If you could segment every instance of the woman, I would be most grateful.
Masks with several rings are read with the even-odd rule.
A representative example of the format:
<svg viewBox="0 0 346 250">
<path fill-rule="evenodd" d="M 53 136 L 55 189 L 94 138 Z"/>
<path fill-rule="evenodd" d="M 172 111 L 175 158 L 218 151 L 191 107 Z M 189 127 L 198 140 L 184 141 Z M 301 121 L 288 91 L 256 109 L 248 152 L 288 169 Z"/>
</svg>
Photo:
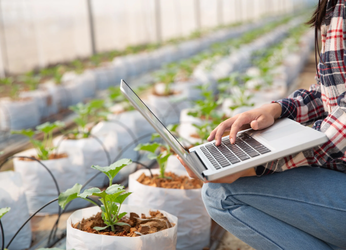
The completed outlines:
<svg viewBox="0 0 346 250">
<path fill-rule="evenodd" d="M 312 18 L 308 23 L 315 26 L 317 50 L 317 30 L 321 30 L 322 48 L 317 73 L 317 84 L 311 86 L 310 90 L 297 90 L 290 97 L 235 116 L 223 122 L 212 131 L 208 140 L 216 139 L 216 145 L 220 144 L 222 135 L 226 130 L 230 130 L 230 139 L 232 144 L 237 133 L 244 125 L 249 124 L 255 130 L 265 128 L 273 124 L 274 120 L 287 117 L 303 124 L 313 124 L 313 128 L 326 134 L 329 139 L 324 145 L 250 169 L 225 177 L 214 182 L 205 183 L 202 192 L 204 203 L 211 217 L 219 224 L 237 237 L 256 249 L 346 249 L 346 117 L 346 65 L 345 61 L 346 37 L 346 5 L 345 0 L 321 0 Z M 187 168 L 190 176 L 194 177 L 192 172 Z M 262 178 L 255 178 L 251 176 L 259 176 Z"/>
</svg>

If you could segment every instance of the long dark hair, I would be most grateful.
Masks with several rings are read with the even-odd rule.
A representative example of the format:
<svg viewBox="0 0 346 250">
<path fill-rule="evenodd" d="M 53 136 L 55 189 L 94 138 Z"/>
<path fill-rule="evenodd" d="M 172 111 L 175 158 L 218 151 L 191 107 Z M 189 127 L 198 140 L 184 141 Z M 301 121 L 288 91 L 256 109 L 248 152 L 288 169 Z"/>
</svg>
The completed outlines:
<svg viewBox="0 0 346 250">
<path fill-rule="evenodd" d="M 325 65 L 322 59 L 321 58 L 319 47 L 318 38 L 318 33 L 321 28 L 321 26 L 326 16 L 326 14 L 327 4 L 328 0 L 319 0 L 316 10 L 314 11 L 312 16 L 310 20 L 305 23 L 310 26 L 315 28 L 315 57 L 316 71 L 319 77 L 317 58 L 317 54 L 318 54 L 321 62 Z M 337 3 L 337 0 L 329 0 L 330 2 L 329 8 L 334 8 Z"/>
</svg>

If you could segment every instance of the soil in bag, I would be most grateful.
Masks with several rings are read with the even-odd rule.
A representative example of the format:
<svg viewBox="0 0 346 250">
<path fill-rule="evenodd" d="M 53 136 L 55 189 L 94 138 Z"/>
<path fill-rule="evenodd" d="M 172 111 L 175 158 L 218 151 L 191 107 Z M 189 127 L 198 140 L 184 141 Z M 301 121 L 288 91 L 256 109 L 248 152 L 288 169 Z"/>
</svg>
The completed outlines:
<svg viewBox="0 0 346 250">
<path fill-rule="evenodd" d="M 73 228 L 83 231 L 96 234 L 115 236 L 135 237 L 143 235 L 150 234 L 170 228 L 176 224 L 170 222 L 161 212 L 157 211 L 150 211 L 150 216 L 147 216 L 142 213 L 140 218 L 138 214 L 130 212 L 130 216 L 124 216 L 120 221 L 128 224 L 131 226 L 114 226 L 115 231 L 111 231 L 110 227 L 104 230 L 98 231 L 92 228 L 97 227 L 104 227 L 107 225 L 103 223 L 101 212 L 98 213 L 90 218 L 84 219 L 82 221 L 72 225 Z"/>
<path fill-rule="evenodd" d="M 153 177 L 147 176 L 143 173 L 137 180 L 139 182 L 144 185 L 146 185 L 156 187 L 175 189 L 199 189 L 203 186 L 203 182 L 197 179 L 192 179 L 187 176 L 179 176 L 171 172 L 166 172 L 165 174 L 165 178 L 159 178 L 159 174 L 154 174 Z"/>
</svg>

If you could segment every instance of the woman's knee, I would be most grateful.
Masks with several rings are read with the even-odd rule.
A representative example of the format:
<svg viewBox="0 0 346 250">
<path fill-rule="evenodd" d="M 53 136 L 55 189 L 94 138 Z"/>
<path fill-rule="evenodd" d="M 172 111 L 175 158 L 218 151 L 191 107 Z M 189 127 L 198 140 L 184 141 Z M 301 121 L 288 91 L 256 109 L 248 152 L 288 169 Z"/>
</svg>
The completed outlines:
<svg viewBox="0 0 346 250">
<path fill-rule="evenodd" d="M 214 213 L 218 213 L 220 210 L 224 210 L 224 203 L 226 199 L 229 199 L 232 194 L 230 193 L 229 189 L 224 186 L 229 184 L 210 183 L 206 183 L 203 185 L 202 192 L 202 198 L 206 208 L 210 216 L 211 216 L 212 218 Z"/>
</svg>

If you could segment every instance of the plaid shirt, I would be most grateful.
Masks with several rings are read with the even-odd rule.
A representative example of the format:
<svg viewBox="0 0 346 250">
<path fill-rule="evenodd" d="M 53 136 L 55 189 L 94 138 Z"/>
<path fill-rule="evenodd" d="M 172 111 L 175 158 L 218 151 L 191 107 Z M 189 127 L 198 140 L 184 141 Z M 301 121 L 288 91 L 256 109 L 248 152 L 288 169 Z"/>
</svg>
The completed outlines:
<svg viewBox="0 0 346 250">
<path fill-rule="evenodd" d="M 281 117 L 287 117 L 305 125 L 314 123 L 313 128 L 326 134 L 329 140 L 326 144 L 286 157 L 268 163 L 263 166 L 257 167 L 256 174 L 261 175 L 276 172 L 284 171 L 296 167 L 309 165 L 322 167 L 340 171 L 346 173 L 346 69 L 346 65 L 345 61 L 346 51 L 346 4 L 345 0 L 338 0 L 337 5 L 333 9 L 329 0 L 328 0 L 326 12 L 326 17 L 321 29 L 322 44 L 321 57 L 324 63 L 320 62 L 318 66 L 319 77 L 316 76 L 317 84 L 312 85 L 309 90 L 300 89 L 294 92 L 287 98 L 277 101 L 282 107 L 282 112 Z"/>
</svg>

